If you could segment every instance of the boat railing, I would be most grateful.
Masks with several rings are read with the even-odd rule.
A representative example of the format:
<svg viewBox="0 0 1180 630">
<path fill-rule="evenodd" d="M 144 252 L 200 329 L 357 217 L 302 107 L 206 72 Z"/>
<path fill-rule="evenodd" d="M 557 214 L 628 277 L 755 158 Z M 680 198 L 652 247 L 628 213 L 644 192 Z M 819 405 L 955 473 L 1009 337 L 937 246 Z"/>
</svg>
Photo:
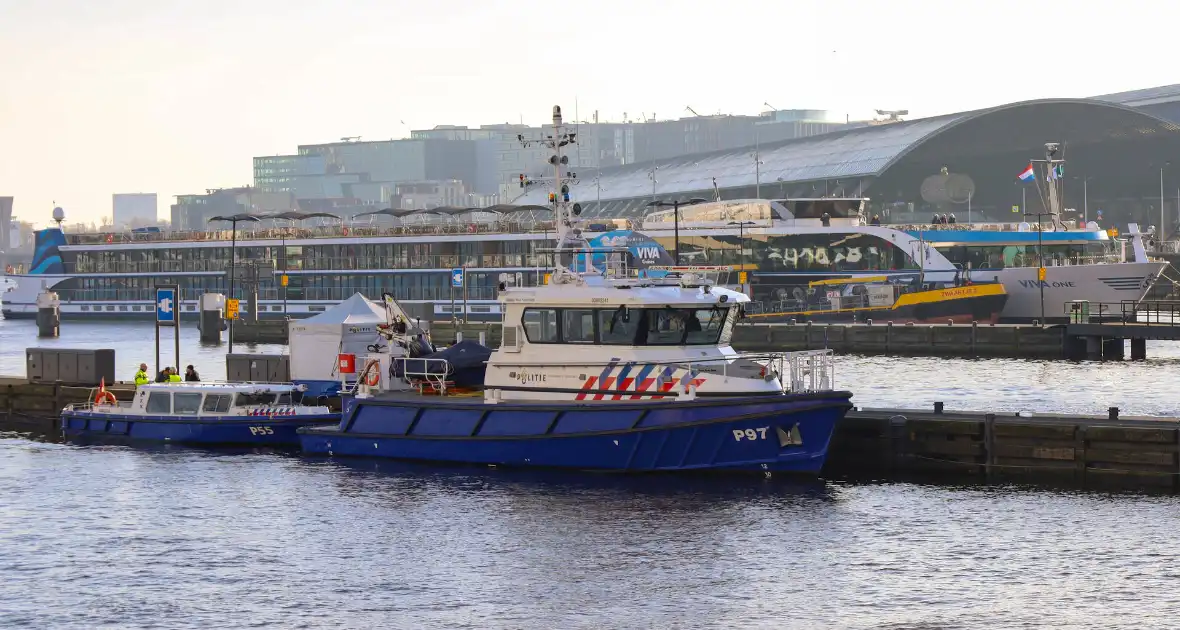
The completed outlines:
<svg viewBox="0 0 1180 630">
<path fill-rule="evenodd" d="M 766 368 L 765 376 L 778 375 L 785 391 L 793 392 L 830 391 L 834 386 L 835 370 L 834 351 L 830 349 L 815 350 L 784 352 L 746 352 L 727 355 L 688 360 L 682 358 L 662 360 L 658 359 L 647 359 L 635 361 L 645 366 L 685 368 L 691 370 L 699 368 L 719 369 L 721 377 L 729 377 L 729 367 L 736 361 L 754 362 Z M 542 363 L 538 362 L 505 363 L 497 362 L 498 367 L 542 368 L 547 367 L 568 367 L 587 368 L 591 371 L 617 367 L 618 361 Z M 743 372 L 741 377 L 749 377 Z"/>
<path fill-rule="evenodd" d="M 92 402 L 67 404 L 64 409 L 67 411 L 79 412 L 84 411 L 92 411 L 100 407 L 110 409 L 130 409 L 132 406 L 132 401 L 129 400 L 125 401 L 118 401 L 114 404 L 110 404 L 106 403 L 98 405 Z"/>
<path fill-rule="evenodd" d="M 431 393 L 445 394 L 448 386 L 448 377 L 452 371 L 447 359 L 433 358 L 398 357 L 393 359 L 395 371 L 407 383 L 416 387 L 420 394 L 427 390 Z"/>
</svg>

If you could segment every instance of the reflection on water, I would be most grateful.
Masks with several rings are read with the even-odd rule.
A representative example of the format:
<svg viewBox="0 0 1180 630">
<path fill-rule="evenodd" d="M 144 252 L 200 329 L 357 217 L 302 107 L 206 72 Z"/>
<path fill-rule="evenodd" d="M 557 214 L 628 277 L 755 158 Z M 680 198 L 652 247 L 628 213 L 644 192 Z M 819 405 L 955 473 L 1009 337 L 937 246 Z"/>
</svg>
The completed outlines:
<svg viewBox="0 0 1180 630">
<path fill-rule="evenodd" d="M 1179 602 L 1171 560 L 1180 538 L 1172 524 L 1180 517 L 1180 498 L 999 487 L 941 487 L 892 483 L 768 482 L 754 478 L 628 477 L 538 473 L 307 459 L 267 453 L 217 454 L 180 448 L 77 447 L 0 438 L 0 603 L 0 627 L 520 628 L 850 628 L 1171 627 Z"/>
</svg>

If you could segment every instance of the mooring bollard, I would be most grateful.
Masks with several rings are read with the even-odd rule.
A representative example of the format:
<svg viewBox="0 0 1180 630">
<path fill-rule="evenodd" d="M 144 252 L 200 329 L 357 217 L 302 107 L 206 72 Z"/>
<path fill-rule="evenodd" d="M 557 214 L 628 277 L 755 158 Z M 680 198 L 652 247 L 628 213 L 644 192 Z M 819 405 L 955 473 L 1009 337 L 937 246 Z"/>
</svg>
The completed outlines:
<svg viewBox="0 0 1180 630">
<path fill-rule="evenodd" d="M 942 414 L 944 410 L 944 403 L 940 401 L 934 403 L 934 414 Z"/>
<path fill-rule="evenodd" d="M 60 333 L 60 300 L 56 292 L 45 289 L 35 297 L 37 309 L 36 319 L 39 337 L 46 338 L 58 337 Z"/>
<path fill-rule="evenodd" d="M 1108 412 L 1108 418 L 1111 420 L 1118 420 L 1119 414 L 1119 409 L 1116 405 L 1115 407 L 1109 407 Z"/>
<path fill-rule="evenodd" d="M 198 326 L 200 334 L 199 338 L 202 343 L 221 343 L 222 339 L 221 333 L 227 326 L 224 319 L 225 297 L 219 293 L 206 293 L 201 295 L 199 302 L 199 313 Z"/>
</svg>

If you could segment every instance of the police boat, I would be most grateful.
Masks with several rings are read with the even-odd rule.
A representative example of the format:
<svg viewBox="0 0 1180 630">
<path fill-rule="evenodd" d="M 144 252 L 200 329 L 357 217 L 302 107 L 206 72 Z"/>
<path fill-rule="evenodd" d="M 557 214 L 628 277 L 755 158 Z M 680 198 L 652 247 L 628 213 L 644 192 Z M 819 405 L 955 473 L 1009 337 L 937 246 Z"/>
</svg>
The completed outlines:
<svg viewBox="0 0 1180 630">
<path fill-rule="evenodd" d="M 297 446 L 296 428 L 327 423 L 337 424 L 340 416 L 325 406 L 308 406 L 297 402 L 304 386 L 287 383 L 176 382 L 139 385 L 132 400 L 118 401 L 113 393 L 101 387 L 92 403 L 66 405 L 61 414 L 63 435 L 68 439 L 96 438 L 137 441 L 142 440 L 197 445 Z"/>
<path fill-rule="evenodd" d="M 729 344 L 747 295 L 717 287 L 707 276 L 719 268 L 668 267 L 661 278 L 644 277 L 627 269 L 627 252 L 587 248 L 578 225 L 580 206 L 571 203 L 564 187 L 575 175 L 565 172 L 561 147 L 577 141 L 561 122 L 560 107 L 554 107 L 553 135 L 542 141 L 553 153 L 550 203 L 558 228 L 554 269 L 544 287 L 514 287 L 510 275 L 501 276 L 499 298 L 504 310 L 500 348 L 488 352 L 481 386 L 455 387 L 455 370 L 444 357 L 366 357 L 356 389 L 343 394 L 343 410 L 338 425 L 300 428 L 299 439 L 304 453 L 337 457 L 353 456 L 512 467 L 548 467 L 621 472 L 676 471 L 733 471 L 819 473 L 836 423 L 849 411 L 851 392 L 834 390 L 832 352 L 738 353 Z"/>
</svg>

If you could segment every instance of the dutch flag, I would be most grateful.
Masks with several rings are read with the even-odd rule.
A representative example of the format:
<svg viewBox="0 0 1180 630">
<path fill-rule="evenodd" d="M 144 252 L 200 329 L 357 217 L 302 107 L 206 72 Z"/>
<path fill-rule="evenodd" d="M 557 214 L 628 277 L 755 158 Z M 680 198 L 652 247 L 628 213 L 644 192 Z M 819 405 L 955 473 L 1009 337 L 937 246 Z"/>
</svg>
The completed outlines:
<svg viewBox="0 0 1180 630">
<path fill-rule="evenodd" d="M 1025 170 L 1021 172 L 1018 176 L 1018 180 L 1022 182 L 1031 182 L 1035 180 L 1035 175 L 1033 165 L 1030 163 Z"/>
</svg>

